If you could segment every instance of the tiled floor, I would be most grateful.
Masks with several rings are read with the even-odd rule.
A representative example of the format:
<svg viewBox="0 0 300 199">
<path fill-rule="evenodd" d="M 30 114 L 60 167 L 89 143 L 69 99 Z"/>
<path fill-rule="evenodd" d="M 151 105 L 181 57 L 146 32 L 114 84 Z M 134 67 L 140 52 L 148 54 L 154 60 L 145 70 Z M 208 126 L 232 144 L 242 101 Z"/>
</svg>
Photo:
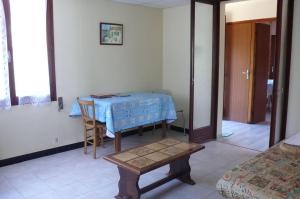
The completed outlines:
<svg viewBox="0 0 300 199">
<path fill-rule="evenodd" d="M 82 149 L 78 149 L 17 164 L 0 168 L 0 198 L 3 199 L 102 199 L 112 199 L 118 193 L 118 172 L 116 166 L 102 159 L 102 156 L 113 152 L 112 142 L 107 142 L 105 148 L 97 148 L 98 160 L 93 160 L 92 154 L 84 155 Z M 226 170 L 230 169 L 235 165 L 256 155 L 257 152 L 214 141 L 205 144 L 206 149 L 195 154 L 191 157 L 192 177 L 196 182 L 196 185 L 192 186 L 184 184 L 176 180 L 174 180 L 146 194 L 142 195 L 142 199 L 149 199 L 153 198 L 158 199 L 216 199 L 223 198 L 215 191 L 215 186 L 217 181 Z M 158 140 L 160 134 L 157 130 L 154 135 L 150 132 L 145 133 L 142 137 L 137 135 L 124 138 L 122 143 L 124 148 L 128 148 Z M 165 175 L 168 171 L 168 167 L 166 166 L 143 176 L 140 181 L 140 185 L 143 186 L 152 182 Z M 181 139 L 188 139 L 184 136 L 180 133 L 170 131 L 168 136 Z"/>
<path fill-rule="evenodd" d="M 270 124 L 267 122 L 256 124 L 247 124 L 231 121 L 225 121 L 225 119 L 222 123 L 222 131 L 229 134 L 230 132 L 233 133 L 231 136 L 225 137 L 221 137 L 220 136 L 219 141 L 226 143 L 235 145 L 255 150 L 259 151 L 263 151 L 268 150 L 269 146 Z"/>
</svg>

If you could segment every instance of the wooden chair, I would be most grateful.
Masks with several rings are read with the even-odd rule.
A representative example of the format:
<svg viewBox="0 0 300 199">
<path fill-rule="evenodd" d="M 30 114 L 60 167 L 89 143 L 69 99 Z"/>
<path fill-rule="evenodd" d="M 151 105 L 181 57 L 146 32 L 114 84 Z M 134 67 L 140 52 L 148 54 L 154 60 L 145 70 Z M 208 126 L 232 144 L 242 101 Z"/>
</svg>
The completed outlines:
<svg viewBox="0 0 300 199">
<path fill-rule="evenodd" d="M 96 121 L 95 108 L 94 101 L 87 101 L 81 100 L 77 98 L 80 108 L 84 126 L 84 153 L 87 154 L 87 145 L 88 143 L 93 145 L 93 156 L 95 160 L 96 158 L 96 149 L 97 145 L 101 145 L 104 146 L 104 140 L 103 140 L 105 133 L 105 128 L 106 130 L 105 124 L 100 122 Z M 89 134 L 89 131 L 92 131 L 92 134 Z M 99 140 L 100 138 L 100 142 L 98 142 Z M 91 116 L 92 113 L 92 118 Z"/>
</svg>

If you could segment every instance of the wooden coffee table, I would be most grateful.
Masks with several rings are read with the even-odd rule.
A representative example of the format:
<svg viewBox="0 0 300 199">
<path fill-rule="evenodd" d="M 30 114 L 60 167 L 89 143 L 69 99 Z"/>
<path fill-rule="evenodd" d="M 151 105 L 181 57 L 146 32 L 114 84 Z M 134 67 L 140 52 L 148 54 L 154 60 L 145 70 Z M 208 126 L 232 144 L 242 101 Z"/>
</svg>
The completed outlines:
<svg viewBox="0 0 300 199">
<path fill-rule="evenodd" d="M 120 177 L 119 184 L 119 194 L 114 198 L 121 199 L 139 199 L 142 194 L 152 190 L 176 178 L 185 183 L 192 185 L 196 184 L 191 178 L 190 173 L 191 169 L 189 163 L 190 155 L 205 148 L 203 145 L 192 143 L 188 143 L 173 139 L 168 138 L 154 143 L 130 149 L 119 153 L 115 153 L 104 157 L 104 159 L 117 165 L 118 167 Z M 170 171 L 166 177 L 142 188 L 139 187 L 138 182 L 141 175 L 163 166 L 167 164 L 170 164 Z"/>
</svg>

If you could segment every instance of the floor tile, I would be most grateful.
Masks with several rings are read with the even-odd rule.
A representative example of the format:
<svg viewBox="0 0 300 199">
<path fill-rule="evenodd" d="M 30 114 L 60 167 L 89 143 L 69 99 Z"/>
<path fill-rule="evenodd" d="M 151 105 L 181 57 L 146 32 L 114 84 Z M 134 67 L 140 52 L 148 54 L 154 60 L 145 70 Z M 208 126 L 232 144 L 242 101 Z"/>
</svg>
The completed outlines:
<svg viewBox="0 0 300 199">
<path fill-rule="evenodd" d="M 0 199 L 100 199 L 98 198 L 113 199 L 118 193 L 118 184 L 119 176 L 117 167 L 113 164 L 104 160 L 103 156 L 113 153 L 114 149 L 112 141 L 105 143 L 105 148 L 97 147 L 97 158 L 95 161 L 92 156 L 92 148 L 88 146 L 88 155 L 83 154 L 82 148 L 32 160 L 0 168 Z M 205 144 L 205 149 L 192 155 L 190 159 L 191 169 L 191 174 L 196 183 L 194 186 L 184 184 L 177 180 L 174 180 L 147 193 L 142 195 L 141 199 L 196 199 L 217 199 L 222 197 L 217 192 L 215 188 L 216 183 L 222 176 L 225 171 L 242 162 L 255 156 L 258 152 L 224 143 L 213 141 Z M 152 132 L 145 132 L 143 136 L 134 135 L 122 139 L 122 148 L 126 149 L 141 145 L 150 143 L 161 139 L 160 130 Z M 169 166 L 167 165 L 142 176 L 139 183 L 140 187 L 148 185 L 157 180 L 166 176 L 169 170 Z M 189 137 L 177 132 L 169 131 L 168 134 L 169 137 L 187 141 Z"/>
<path fill-rule="evenodd" d="M 219 140 L 220 141 L 231 144 L 259 151 L 264 151 L 268 149 L 269 147 L 270 126 L 270 122 L 265 122 L 254 124 L 248 124 L 232 121 L 223 120 L 222 125 L 222 132 L 225 134 L 231 134 L 230 136 L 226 137 L 220 137 Z"/>
<path fill-rule="evenodd" d="M 24 199 L 24 198 L 21 194 L 14 190 L 10 190 L 5 192 L 0 193 L 0 198 L 3 199 Z"/>
</svg>

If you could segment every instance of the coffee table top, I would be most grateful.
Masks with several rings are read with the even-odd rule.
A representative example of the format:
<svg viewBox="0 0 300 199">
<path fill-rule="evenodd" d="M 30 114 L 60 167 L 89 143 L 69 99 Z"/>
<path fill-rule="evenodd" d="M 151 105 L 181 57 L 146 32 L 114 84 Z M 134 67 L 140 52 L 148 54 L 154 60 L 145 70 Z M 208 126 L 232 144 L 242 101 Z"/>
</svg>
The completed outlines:
<svg viewBox="0 0 300 199">
<path fill-rule="evenodd" d="M 143 174 L 162 166 L 182 157 L 186 156 L 201 150 L 205 148 L 203 145 L 192 143 L 183 142 L 175 139 L 168 138 L 160 141 L 149 144 L 142 146 L 136 147 L 119 153 L 115 153 L 104 157 L 104 159 L 113 163 L 117 165 L 132 171 L 138 174 Z"/>
</svg>

